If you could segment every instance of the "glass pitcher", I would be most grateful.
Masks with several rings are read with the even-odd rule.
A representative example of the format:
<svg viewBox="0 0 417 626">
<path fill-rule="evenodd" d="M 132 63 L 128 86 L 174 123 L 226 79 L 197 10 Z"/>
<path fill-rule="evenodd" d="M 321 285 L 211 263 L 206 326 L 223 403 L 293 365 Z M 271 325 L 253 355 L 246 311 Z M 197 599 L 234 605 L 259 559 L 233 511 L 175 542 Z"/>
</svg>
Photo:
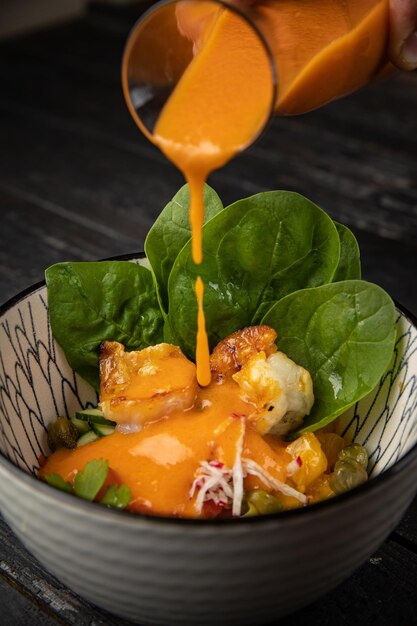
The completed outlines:
<svg viewBox="0 0 417 626">
<path fill-rule="evenodd" d="M 159 112 L 190 64 L 208 46 L 216 25 L 222 20 L 222 28 L 227 28 L 227 22 L 240 15 L 246 26 L 250 26 L 259 42 L 266 47 L 272 84 L 270 112 L 280 115 L 295 115 L 307 112 L 359 89 L 391 69 L 387 59 L 389 16 L 389 0 L 269 0 L 232 2 L 197 0 L 165 0 L 154 5 L 139 21 L 133 30 L 126 48 L 123 65 L 123 86 L 132 113 L 141 127 L 145 126 L 150 132 Z M 237 62 L 244 69 L 250 51 L 244 44 Z M 228 50 L 226 45 L 224 55 L 237 54 L 236 49 Z M 248 64 L 248 71 L 254 71 Z"/>
</svg>

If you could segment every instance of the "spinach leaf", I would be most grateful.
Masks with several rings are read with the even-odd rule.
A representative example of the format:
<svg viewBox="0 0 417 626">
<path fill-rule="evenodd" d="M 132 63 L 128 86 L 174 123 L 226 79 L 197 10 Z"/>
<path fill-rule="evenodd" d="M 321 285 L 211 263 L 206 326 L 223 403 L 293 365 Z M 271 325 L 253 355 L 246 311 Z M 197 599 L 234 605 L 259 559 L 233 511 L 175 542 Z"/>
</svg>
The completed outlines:
<svg viewBox="0 0 417 626">
<path fill-rule="evenodd" d="M 169 275 L 175 260 L 182 248 L 191 239 L 191 231 L 189 221 L 189 214 L 190 198 L 188 185 L 184 185 L 162 211 L 148 233 L 145 243 L 145 252 L 154 273 L 158 288 L 161 307 L 167 312 L 168 302 L 167 288 Z M 205 223 L 224 208 L 216 192 L 209 186 L 205 184 L 204 193 Z"/>
<path fill-rule="evenodd" d="M 275 304 L 261 321 L 271 326 L 278 332 L 278 347 L 297 363 L 306 368 L 312 375 L 315 401 L 312 411 L 298 433 L 316 430 L 326 425 L 372 390 L 378 383 L 385 371 L 392 356 L 396 333 L 395 326 L 396 317 L 394 304 L 386 292 L 376 285 L 361 280 L 349 280 L 295 292 Z"/>
<path fill-rule="evenodd" d="M 273 302 L 299 289 L 325 284 L 332 280 L 339 262 L 340 252 L 339 236 L 333 222 L 319 207 L 300 195 L 292 192 L 275 191 L 258 194 L 252 197 L 236 202 L 211 219 L 204 227 L 204 259 L 202 265 L 197 267 L 192 263 L 190 242 L 181 250 L 173 266 L 168 283 L 169 305 L 169 326 L 176 343 L 190 356 L 194 354 L 195 346 L 196 310 L 194 283 L 197 275 L 201 275 L 205 285 L 204 307 L 211 348 L 220 340 L 235 330 L 258 322 Z"/>
<path fill-rule="evenodd" d="M 352 232 L 345 226 L 339 223 L 334 222 L 338 232 L 340 240 L 340 260 L 335 274 L 333 278 L 333 282 L 352 279 L 360 279 L 361 275 L 360 252 L 358 243 Z"/>
<path fill-rule="evenodd" d="M 50 321 L 53 335 L 64 351 L 69 364 L 83 378 L 95 388 L 99 389 L 99 373 L 98 368 L 99 346 L 103 340 L 114 340 L 123 343 L 128 350 L 139 349 L 159 343 L 163 336 L 163 319 L 158 303 L 152 276 L 150 271 L 134 263 L 119 261 L 107 261 L 103 262 L 77 263 L 66 262 L 52 266 L 45 271 L 48 290 L 48 302 Z"/>
</svg>

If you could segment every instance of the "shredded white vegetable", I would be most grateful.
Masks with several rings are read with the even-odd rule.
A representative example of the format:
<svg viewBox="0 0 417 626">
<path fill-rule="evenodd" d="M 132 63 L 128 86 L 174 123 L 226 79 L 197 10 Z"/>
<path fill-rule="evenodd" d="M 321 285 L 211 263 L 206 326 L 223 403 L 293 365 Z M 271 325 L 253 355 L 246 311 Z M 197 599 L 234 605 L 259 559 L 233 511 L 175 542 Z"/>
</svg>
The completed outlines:
<svg viewBox="0 0 417 626">
<path fill-rule="evenodd" d="M 287 467 L 287 476 L 290 477 L 292 476 L 301 468 L 302 464 L 302 460 L 300 456 L 297 456 L 294 460 L 289 463 Z"/>
<path fill-rule="evenodd" d="M 237 443 L 235 461 L 232 469 L 226 467 L 223 462 L 217 460 L 207 461 L 202 461 L 196 472 L 194 481 L 189 492 L 190 500 L 198 490 L 195 506 L 197 513 L 201 514 L 205 502 L 212 501 L 216 506 L 231 507 L 233 516 L 237 517 L 241 515 L 241 509 L 244 493 L 244 479 L 248 474 L 260 479 L 266 487 L 274 491 L 278 491 L 285 495 L 295 498 L 303 504 L 308 504 L 308 497 L 290 486 L 273 477 L 270 473 L 252 459 L 242 458 L 246 421 L 241 417 L 242 432 Z M 298 457 L 287 466 L 287 475 L 291 476 L 302 466 L 302 459 Z"/>
<path fill-rule="evenodd" d="M 275 478 L 265 470 L 257 463 L 251 459 L 243 459 L 243 468 L 246 473 L 245 475 L 249 474 L 258 477 L 266 486 L 275 491 L 279 491 L 285 495 L 290 496 L 295 498 L 304 504 L 308 504 L 308 497 L 295 489 Z"/>
<path fill-rule="evenodd" d="M 211 500 L 217 505 L 222 506 L 226 506 L 233 502 L 233 481 L 232 470 L 224 466 L 224 464 L 218 461 L 202 461 L 196 472 L 196 477 L 192 485 L 189 495 L 191 499 L 198 488 L 199 492 L 196 501 L 196 509 L 198 514 L 201 514 L 204 503 Z"/>
<path fill-rule="evenodd" d="M 246 422 L 243 417 L 239 417 L 241 420 L 241 433 L 237 443 L 235 459 L 232 469 L 228 468 L 220 461 L 202 461 L 196 472 L 196 477 L 190 490 L 189 497 L 192 498 L 198 489 L 198 495 L 196 501 L 196 510 L 198 514 L 201 514 L 204 503 L 211 500 L 216 505 L 226 507 L 231 507 L 233 516 L 240 516 L 244 489 L 243 485 L 244 477 L 242 463 L 242 456 Z"/>
<path fill-rule="evenodd" d="M 237 444 L 235 461 L 233 467 L 233 496 L 232 515 L 238 518 L 241 514 L 241 509 L 244 492 L 244 478 L 242 462 L 243 445 L 244 441 L 246 426 L 246 422 L 244 418 L 241 418 L 242 432 Z"/>
</svg>

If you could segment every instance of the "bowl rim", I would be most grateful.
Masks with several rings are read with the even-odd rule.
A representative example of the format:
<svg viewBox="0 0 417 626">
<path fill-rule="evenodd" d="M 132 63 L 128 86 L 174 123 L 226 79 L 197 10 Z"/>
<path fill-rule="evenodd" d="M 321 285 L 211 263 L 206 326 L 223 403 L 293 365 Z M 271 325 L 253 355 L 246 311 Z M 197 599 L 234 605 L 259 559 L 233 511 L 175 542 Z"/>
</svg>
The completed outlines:
<svg viewBox="0 0 417 626">
<path fill-rule="evenodd" d="M 368 481 L 349 491 L 329 499 L 318 502 L 307 506 L 265 515 L 246 518 L 201 519 L 172 517 L 160 515 L 138 513 L 125 510 L 117 510 L 86 501 L 59 490 L 38 479 L 13 463 L 0 452 L 0 469 L 24 485 L 28 486 L 52 500 L 58 499 L 61 504 L 75 511 L 80 510 L 89 513 L 91 517 L 98 516 L 102 520 L 104 515 L 110 520 L 118 521 L 123 524 L 133 524 L 139 527 L 144 523 L 149 524 L 161 524 L 167 526 L 192 526 L 201 528 L 238 527 L 249 524 L 264 524 L 272 521 L 283 522 L 288 519 L 302 520 L 302 516 L 314 515 L 316 511 L 329 511 L 340 503 L 358 500 L 365 494 L 373 492 L 385 481 L 401 473 L 412 463 L 417 459 L 417 441 L 407 453 L 387 469 Z M 26 288 L 8 300 L 0 306 L 0 317 L 4 316 L 10 309 L 23 300 L 46 286 L 46 281 L 42 280 Z M 417 317 L 401 304 L 394 300 L 397 310 L 417 329 Z M 146 258 L 145 252 L 138 252 L 111 257 L 103 260 L 110 260 L 129 261 Z"/>
</svg>

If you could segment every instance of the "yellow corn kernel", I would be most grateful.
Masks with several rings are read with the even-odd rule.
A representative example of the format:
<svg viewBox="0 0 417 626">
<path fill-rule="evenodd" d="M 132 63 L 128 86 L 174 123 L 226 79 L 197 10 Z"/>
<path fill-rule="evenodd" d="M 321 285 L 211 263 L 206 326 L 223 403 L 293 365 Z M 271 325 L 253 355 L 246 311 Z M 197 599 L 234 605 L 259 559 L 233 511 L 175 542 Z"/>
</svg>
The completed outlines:
<svg viewBox="0 0 417 626">
<path fill-rule="evenodd" d="M 330 470 L 334 470 L 334 466 L 338 459 L 339 454 L 346 445 L 345 440 L 340 436 L 334 433 L 329 433 L 319 431 L 315 433 L 320 443 L 322 449 L 327 458 L 328 463 L 328 467 Z"/>
<path fill-rule="evenodd" d="M 326 471 L 328 464 L 327 459 L 316 436 L 312 433 L 306 433 L 288 445 L 286 449 L 294 459 L 300 456 L 302 464 L 300 468 L 292 475 L 290 479 L 295 485 L 298 490 L 305 493 L 308 486 L 321 475 Z"/>
<path fill-rule="evenodd" d="M 335 494 L 331 488 L 329 483 L 331 474 L 323 474 L 314 481 L 309 486 L 307 493 L 309 497 L 309 504 L 324 500 L 334 496 Z"/>
</svg>

